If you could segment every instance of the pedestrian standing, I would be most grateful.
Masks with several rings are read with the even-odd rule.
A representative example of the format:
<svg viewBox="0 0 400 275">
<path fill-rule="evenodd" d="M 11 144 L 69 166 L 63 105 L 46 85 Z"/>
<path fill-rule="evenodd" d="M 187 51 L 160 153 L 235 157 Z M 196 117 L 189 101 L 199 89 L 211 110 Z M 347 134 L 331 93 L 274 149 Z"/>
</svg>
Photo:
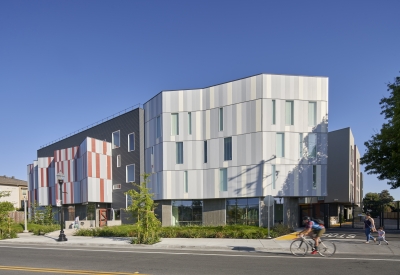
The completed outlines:
<svg viewBox="0 0 400 275">
<path fill-rule="evenodd" d="M 381 241 L 387 242 L 385 243 L 388 245 L 390 244 L 386 241 L 385 236 L 385 230 L 384 232 L 383 227 L 380 227 L 378 231 L 378 245 L 381 245 Z"/>
<path fill-rule="evenodd" d="M 369 242 L 371 239 L 375 241 L 373 242 L 376 242 L 376 238 L 374 238 L 371 234 L 371 232 L 375 232 L 376 231 L 375 228 L 374 220 L 371 218 L 370 213 L 366 213 L 366 217 L 364 221 L 364 226 L 366 238 L 367 238 L 366 243 L 370 243 Z"/>
<path fill-rule="evenodd" d="M 79 216 L 80 215 L 76 216 L 75 221 L 74 228 L 79 229 Z"/>
</svg>

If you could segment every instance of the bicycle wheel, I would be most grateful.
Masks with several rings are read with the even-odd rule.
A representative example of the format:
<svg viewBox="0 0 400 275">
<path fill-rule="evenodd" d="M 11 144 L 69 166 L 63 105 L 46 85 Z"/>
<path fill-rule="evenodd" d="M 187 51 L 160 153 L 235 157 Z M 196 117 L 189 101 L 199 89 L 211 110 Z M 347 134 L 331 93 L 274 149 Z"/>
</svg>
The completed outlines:
<svg viewBox="0 0 400 275">
<path fill-rule="evenodd" d="M 318 247 L 319 249 L 318 251 L 321 256 L 326 257 L 330 257 L 335 254 L 336 250 L 336 245 L 333 243 L 329 241 L 324 241 L 320 242 L 320 243 Z"/>
<path fill-rule="evenodd" d="M 309 247 L 308 247 L 307 243 L 301 240 L 295 240 L 291 243 L 290 248 L 290 250 L 293 255 L 298 256 L 304 256 L 307 252 Z"/>
</svg>

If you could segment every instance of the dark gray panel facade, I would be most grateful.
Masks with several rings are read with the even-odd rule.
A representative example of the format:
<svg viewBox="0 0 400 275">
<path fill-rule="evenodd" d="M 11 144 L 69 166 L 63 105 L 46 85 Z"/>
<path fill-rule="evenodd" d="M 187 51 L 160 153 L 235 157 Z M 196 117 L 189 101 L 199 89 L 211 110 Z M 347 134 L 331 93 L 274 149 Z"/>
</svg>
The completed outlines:
<svg viewBox="0 0 400 275">
<path fill-rule="evenodd" d="M 37 153 L 37 158 L 46 157 L 50 157 L 54 156 L 54 151 L 80 145 L 84 141 L 86 137 L 91 137 L 99 140 L 103 140 L 108 142 L 112 142 L 112 133 L 116 131 L 120 131 L 120 147 L 112 150 L 112 178 L 113 184 L 121 184 L 121 189 L 113 190 L 112 202 L 112 208 L 116 209 L 126 209 L 126 197 L 124 193 L 132 188 L 132 184 L 126 182 L 126 165 L 135 164 L 135 182 L 139 184 L 141 179 L 140 176 L 144 169 L 141 165 L 144 161 L 144 109 L 137 108 L 79 133 L 38 150 Z M 135 140 L 135 150 L 128 153 L 128 135 L 134 132 Z M 127 220 L 128 213 L 121 210 L 121 219 L 123 223 L 132 222 Z M 121 166 L 117 168 L 117 156 L 121 155 Z"/>
</svg>

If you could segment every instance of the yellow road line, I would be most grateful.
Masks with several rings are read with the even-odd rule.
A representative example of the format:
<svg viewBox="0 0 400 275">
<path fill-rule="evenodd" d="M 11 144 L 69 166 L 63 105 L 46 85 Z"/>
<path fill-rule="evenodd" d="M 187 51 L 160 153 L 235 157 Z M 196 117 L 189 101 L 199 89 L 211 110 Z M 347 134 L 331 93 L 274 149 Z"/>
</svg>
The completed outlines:
<svg viewBox="0 0 400 275">
<path fill-rule="evenodd" d="M 293 240 L 297 238 L 297 236 L 298 232 L 295 232 L 285 235 L 275 238 L 275 240 Z"/>
<path fill-rule="evenodd" d="M 92 275 L 136 275 L 138 274 L 143 275 L 147 275 L 137 272 L 132 273 L 118 272 L 104 272 L 85 270 L 69 270 L 63 269 L 41 268 L 28 267 L 16 266 L 0 266 L 0 270 L 15 270 L 33 272 L 40 272 L 69 274 L 73 274 Z"/>
</svg>

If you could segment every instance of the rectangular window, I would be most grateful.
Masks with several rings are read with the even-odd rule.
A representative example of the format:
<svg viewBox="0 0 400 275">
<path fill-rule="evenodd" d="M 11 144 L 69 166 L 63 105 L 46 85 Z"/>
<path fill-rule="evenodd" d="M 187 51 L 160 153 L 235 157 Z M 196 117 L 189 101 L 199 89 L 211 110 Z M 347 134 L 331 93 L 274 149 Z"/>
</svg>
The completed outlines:
<svg viewBox="0 0 400 275">
<path fill-rule="evenodd" d="M 154 153 L 154 146 L 152 146 L 151 149 L 151 155 L 155 154 Z"/>
<path fill-rule="evenodd" d="M 128 152 L 130 152 L 135 150 L 135 138 L 134 133 L 132 133 L 128 135 Z"/>
<path fill-rule="evenodd" d="M 285 152 L 284 143 L 284 133 L 277 133 L 276 138 L 276 157 L 284 157 Z"/>
<path fill-rule="evenodd" d="M 172 114 L 171 115 L 171 134 L 172 136 L 179 135 L 179 115 L 178 113 L 174 113 Z"/>
<path fill-rule="evenodd" d="M 223 108 L 220 108 L 219 111 L 219 131 L 223 131 Z"/>
<path fill-rule="evenodd" d="M 227 137 L 229 138 L 224 138 L 224 159 L 225 161 L 230 160 L 232 160 L 232 137 Z"/>
<path fill-rule="evenodd" d="M 135 182 L 135 165 L 133 164 L 129 165 L 127 165 L 126 168 L 126 181 L 127 183 L 131 182 Z"/>
<path fill-rule="evenodd" d="M 207 161 L 207 141 L 204 141 L 204 163 L 207 163 L 208 159 Z"/>
<path fill-rule="evenodd" d="M 285 110 L 285 121 L 286 125 L 293 125 L 294 123 L 294 102 L 292 101 L 286 101 Z"/>
<path fill-rule="evenodd" d="M 176 142 L 176 164 L 183 164 L 183 142 Z"/>
<path fill-rule="evenodd" d="M 188 131 L 189 135 L 192 135 L 192 119 L 191 112 L 189 112 L 188 115 Z"/>
<path fill-rule="evenodd" d="M 302 158 L 303 156 L 303 133 L 299 133 L 299 158 Z"/>
<path fill-rule="evenodd" d="M 308 136 L 308 157 L 311 158 L 316 158 L 317 154 L 317 134 L 313 133 L 310 133 Z"/>
<path fill-rule="evenodd" d="M 222 168 L 224 169 L 220 169 L 220 191 L 227 191 L 227 168 Z"/>
<path fill-rule="evenodd" d="M 272 100 L 272 124 L 275 125 L 276 123 L 276 100 Z"/>
<path fill-rule="evenodd" d="M 275 165 L 271 165 L 271 168 L 272 172 L 271 170 L 272 178 L 272 189 L 275 189 L 276 185 L 276 167 Z"/>
<path fill-rule="evenodd" d="M 309 126 L 315 126 L 316 124 L 316 102 L 309 102 L 308 105 L 308 121 Z"/>
<path fill-rule="evenodd" d="M 312 173 L 313 181 L 313 189 L 316 189 L 317 185 L 317 181 L 316 183 L 317 177 L 317 166 L 315 165 L 313 165 L 313 175 Z"/>
<path fill-rule="evenodd" d="M 184 193 L 188 193 L 188 171 L 184 171 Z"/>
<path fill-rule="evenodd" d="M 156 138 L 162 137 L 161 136 L 161 116 L 158 116 L 156 119 Z"/>
<path fill-rule="evenodd" d="M 127 193 L 126 196 L 126 208 L 127 208 L 132 205 L 132 197 L 130 197 Z"/>
<path fill-rule="evenodd" d="M 117 167 L 121 167 L 121 155 L 117 155 Z"/>
<path fill-rule="evenodd" d="M 112 149 L 117 148 L 121 147 L 120 146 L 120 132 L 119 130 L 117 131 L 112 133 Z"/>
</svg>

